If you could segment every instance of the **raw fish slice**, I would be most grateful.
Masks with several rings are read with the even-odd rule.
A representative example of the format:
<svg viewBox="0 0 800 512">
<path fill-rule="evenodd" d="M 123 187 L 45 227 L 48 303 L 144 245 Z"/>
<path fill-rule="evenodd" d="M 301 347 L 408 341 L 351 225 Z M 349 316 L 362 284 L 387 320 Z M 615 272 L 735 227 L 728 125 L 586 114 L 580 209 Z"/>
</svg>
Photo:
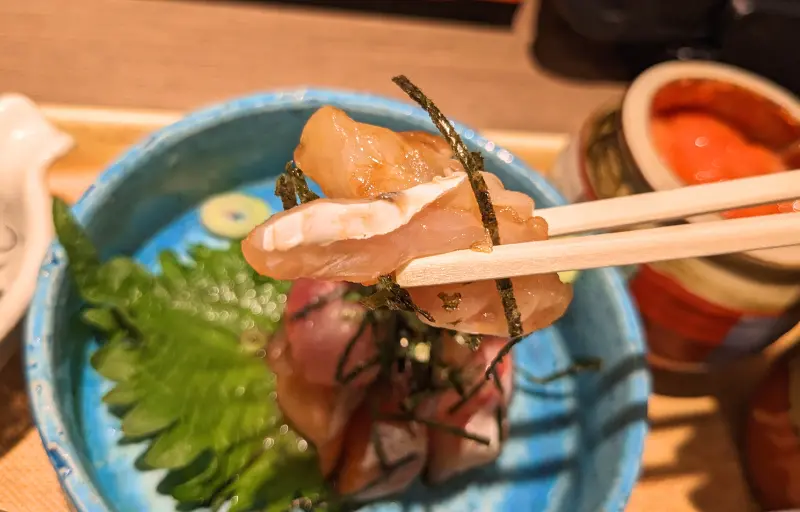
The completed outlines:
<svg viewBox="0 0 800 512">
<path fill-rule="evenodd" d="M 490 281 L 409 288 L 409 293 L 416 304 L 434 316 L 436 325 L 458 329 L 463 332 L 480 333 L 497 336 L 508 336 L 505 314 L 494 282 Z M 560 281 L 556 273 L 512 278 L 515 295 L 523 323 L 523 330 L 527 333 L 548 326 L 562 316 L 572 297 L 572 287 Z M 543 218 L 533 216 L 534 202 L 529 196 L 517 192 L 505 190 L 499 179 L 492 174 L 484 172 L 483 176 L 491 195 L 497 218 L 502 243 L 507 244 L 547 239 L 547 225 Z M 475 223 L 480 225 L 480 213 L 470 188 L 469 193 L 450 194 L 448 208 L 459 208 L 470 212 Z M 459 307 L 452 311 L 442 308 L 441 294 L 448 296 L 461 295 Z M 471 247 L 490 246 L 488 239 L 474 243 Z M 451 250 L 462 249 L 468 247 L 457 247 Z"/>
<path fill-rule="evenodd" d="M 416 257 L 446 252 L 452 246 L 465 248 L 485 238 L 485 229 L 461 211 L 436 208 L 437 200 L 450 194 L 461 185 L 466 185 L 464 173 L 452 176 L 414 187 L 405 191 L 372 199 L 340 201 L 320 199 L 274 215 L 265 223 L 254 229 L 242 243 L 243 254 L 250 265 L 260 273 L 278 279 L 290 280 L 305 277 L 366 283 L 374 283 L 378 276 L 392 272 L 404 263 Z"/>
<path fill-rule="evenodd" d="M 287 421 L 309 442 L 317 449 L 320 467 L 324 475 L 329 475 L 335 468 L 341 454 L 344 432 L 347 422 L 365 396 L 365 390 L 360 388 L 341 389 L 311 384 L 295 375 L 277 374 L 276 390 L 278 403 Z"/>
<path fill-rule="evenodd" d="M 314 113 L 305 126 L 294 154 L 294 160 L 304 173 L 319 185 L 326 197 L 340 199 L 371 198 L 383 193 L 403 190 L 415 185 L 431 181 L 436 176 L 444 176 L 447 169 L 463 170 L 457 161 L 452 160 L 451 153 L 446 142 L 440 138 L 424 132 L 396 132 L 382 127 L 356 122 L 341 110 L 330 106 L 324 106 Z"/>
<path fill-rule="evenodd" d="M 480 281 L 469 283 L 409 288 L 408 292 L 416 305 L 434 315 L 435 323 L 420 318 L 427 323 L 468 333 L 507 337 L 509 335 L 503 308 L 494 281 Z M 572 297 L 572 287 L 562 283 L 556 273 L 512 278 L 514 292 L 523 322 L 523 332 L 528 333 L 549 326 L 563 315 Z M 444 309 L 440 293 L 452 297 L 456 293 L 462 295 L 459 307 L 452 311 Z"/>
<path fill-rule="evenodd" d="M 458 408 L 456 413 L 443 416 L 448 421 L 461 418 L 467 418 L 477 411 L 487 408 L 494 410 L 499 405 L 507 405 L 512 393 L 513 375 L 513 358 L 511 352 L 495 366 L 503 388 L 503 392 L 491 381 L 485 379 L 486 371 L 495 357 L 508 342 L 509 339 L 491 336 L 482 336 L 478 350 L 473 350 L 449 337 L 444 337 L 441 357 L 444 364 L 449 368 L 457 368 L 461 377 L 462 387 L 468 391 L 477 385 L 486 381 L 485 385 L 481 386 L 479 392 L 473 395 L 465 402 L 455 388 L 448 390 L 438 398 L 435 409 L 429 411 L 438 419 L 456 403 L 464 402 Z"/>
<path fill-rule="evenodd" d="M 267 353 L 267 361 L 276 376 L 276 386 L 277 402 L 286 420 L 309 442 L 316 448 L 320 459 L 320 466 L 323 474 L 328 475 L 334 470 L 342 449 L 343 431 L 350 417 L 364 398 L 367 390 L 363 387 L 354 385 L 346 386 L 329 386 L 311 383 L 293 369 L 298 366 L 292 359 L 285 335 L 281 331 L 269 343 Z"/>
<path fill-rule="evenodd" d="M 367 310 L 360 303 L 346 299 L 351 287 L 348 283 L 302 279 L 295 281 L 288 295 L 283 328 L 268 345 L 268 362 L 277 377 L 277 398 L 280 407 L 289 422 L 317 448 L 323 473 L 328 474 L 334 469 L 341 453 L 343 432 L 349 418 L 363 399 L 367 386 L 377 377 L 378 367 L 363 372 L 347 385 L 341 385 L 336 375 L 340 360 L 349 345 L 351 350 L 342 369 L 345 376 L 358 366 L 367 362 L 377 354 L 373 325 L 367 322 Z"/>
<path fill-rule="evenodd" d="M 292 368 L 310 383 L 336 387 L 341 383 L 337 376 L 337 371 L 346 349 L 351 348 L 341 369 L 342 377 L 347 377 L 358 367 L 366 364 L 377 355 L 377 349 L 373 324 L 369 321 L 367 309 L 356 301 L 346 298 L 352 286 L 347 283 L 306 279 L 298 279 L 293 284 L 288 296 L 284 319 L 288 349 L 291 353 L 291 360 L 298 363 Z M 351 384 L 365 386 L 375 379 L 379 370 L 375 367 L 360 373 Z"/>
<path fill-rule="evenodd" d="M 403 413 L 402 400 L 408 396 L 410 371 L 399 374 L 395 372 L 389 383 L 381 384 L 374 388 L 353 416 L 346 430 L 341 464 L 336 483 L 337 491 L 358 501 L 368 501 L 391 495 L 404 490 L 423 470 L 427 457 L 429 429 L 422 424 L 403 421 L 393 421 L 386 418 Z M 382 462 L 388 463 L 389 467 L 383 467 Z"/>
<path fill-rule="evenodd" d="M 422 132 L 396 133 L 388 129 L 356 122 L 335 107 L 322 107 L 307 121 L 294 159 L 306 175 L 316 181 L 327 196 L 276 215 L 250 233 L 242 245 L 245 258 L 259 273 L 281 279 L 316 278 L 373 284 L 380 275 L 390 274 L 412 259 L 462 249 L 491 250 L 491 241 L 482 223 L 477 201 L 463 170 L 442 138 Z M 493 282 L 474 283 L 410 289 L 415 304 L 433 316 L 433 325 L 468 332 L 505 336 L 509 334 L 500 298 Z M 527 195 L 505 189 L 498 177 L 484 171 L 483 175 L 496 213 L 501 244 L 547 240 L 547 223 L 534 214 L 534 201 Z M 556 273 L 512 279 L 525 333 L 547 326 L 562 316 L 572 297 L 571 286 L 561 282 Z M 461 302 L 455 310 L 444 310 L 440 294 L 461 294 Z"/>
<path fill-rule="evenodd" d="M 442 482 L 462 472 L 488 463 L 496 459 L 500 453 L 503 439 L 507 438 L 509 427 L 506 413 L 513 391 L 513 381 L 512 358 L 510 353 L 496 367 L 502 386 L 502 391 L 492 382 L 486 382 L 478 392 L 452 413 L 451 408 L 463 400 L 455 390 L 447 391 L 439 398 L 434 418 L 437 422 L 461 429 L 469 433 L 484 437 L 491 442 L 488 446 L 439 429 L 429 429 L 429 454 L 425 478 L 428 482 L 434 484 Z M 463 385 L 467 391 L 484 380 L 485 370 L 507 341 L 500 338 L 484 337 L 479 349 L 471 359 L 464 370 L 470 376 Z M 453 349 L 451 344 L 450 362 L 456 357 L 464 359 L 463 352 L 470 350 L 463 347 Z M 463 354 L 456 356 L 459 349 Z"/>
<path fill-rule="evenodd" d="M 368 282 L 399 267 L 414 258 L 459 249 L 475 248 L 489 250 L 490 242 L 480 219 L 480 214 L 465 173 L 458 172 L 397 192 L 387 192 L 373 199 L 347 200 L 320 199 L 276 214 L 252 231 L 243 244 L 246 259 L 260 272 L 277 279 L 297 279 L 304 276 L 332 280 L 345 278 L 352 281 Z M 533 201 L 523 194 L 505 190 L 493 175 L 484 173 L 495 204 L 502 242 L 507 243 L 547 239 L 547 225 L 543 219 L 533 216 Z M 414 244 L 408 247 L 407 240 L 413 240 Z"/>
<path fill-rule="evenodd" d="M 278 279 L 297 279 L 305 277 L 372 283 L 381 275 L 388 274 L 415 258 L 462 249 L 490 250 L 490 243 L 471 189 L 462 171 L 403 191 L 371 199 L 340 201 L 320 199 L 275 215 L 251 232 L 242 245 L 245 258 L 259 273 Z M 493 282 L 473 283 L 415 288 L 410 290 L 415 303 L 434 317 L 433 325 L 468 332 L 507 336 L 508 331 L 500 299 Z M 561 282 L 556 274 L 543 274 L 512 279 L 525 333 L 549 325 L 563 314 L 571 299 L 571 287 Z M 533 201 L 523 194 L 505 190 L 495 176 L 484 173 L 490 192 L 494 198 L 501 237 L 504 244 L 547 239 L 547 226 L 543 219 L 533 216 Z M 441 293 L 461 295 L 461 302 L 455 310 L 449 311 L 442 307 Z"/>
</svg>

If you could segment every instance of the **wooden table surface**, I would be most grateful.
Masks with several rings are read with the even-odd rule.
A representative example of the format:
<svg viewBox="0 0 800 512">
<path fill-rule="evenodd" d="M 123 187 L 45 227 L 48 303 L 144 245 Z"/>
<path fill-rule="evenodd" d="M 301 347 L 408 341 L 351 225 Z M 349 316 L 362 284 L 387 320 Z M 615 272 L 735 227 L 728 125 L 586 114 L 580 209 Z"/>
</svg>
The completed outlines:
<svg viewBox="0 0 800 512">
<path fill-rule="evenodd" d="M 403 95 L 389 80 L 394 74 L 405 73 L 434 98 L 449 116 L 477 127 L 561 132 L 573 130 L 590 110 L 620 92 L 620 84 L 588 85 L 545 75 L 532 60 L 529 52 L 534 30 L 535 2 L 527 2 L 519 13 L 513 30 L 443 22 L 361 16 L 357 14 L 291 9 L 256 3 L 132 0 L 0 0 L 0 89 L 21 91 L 40 102 L 151 108 L 155 107 L 184 109 L 257 90 L 310 85 L 363 90 L 399 98 Z"/>
<path fill-rule="evenodd" d="M 0 0 L 0 82 L 3 90 L 23 92 L 38 102 L 185 109 L 256 90 L 312 85 L 364 90 L 389 96 L 402 97 L 389 78 L 403 72 L 421 85 L 450 116 L 480 128 L 560 132 L 572 132 L 593 108 L 620 94 L 620 84 L 588 84 L 554 78 L 541 71 L 530 55 L 535 7 L 530 1 L 523 8 L 512 30 L 420 21 L 380 19 L 347 14 L 279 8 L 253 4 L 127 0 Z M 656 388 L 689 399 L 655 395 L 651 401 L 652 434 L 648 440 L 642 478 L 627 509 L 636 512 L 746 512 L 754 509 L 735 452 L 736 429 L 748 388 L 763 370 L 765 362 L 756 360 L 733 367 L 711 378 L 690 379 L 656 375 Z M 65 507 L 59 495 L 43 493 L 42 488 L 53 489 L 55 478 L 26 415 L 19 363 L 12 361 L 0 377 L 0 508 L 8 512 L 38 511 L 59 512 Z M 96 157 L 105 162 L 118 148 Z"/>
</svg>

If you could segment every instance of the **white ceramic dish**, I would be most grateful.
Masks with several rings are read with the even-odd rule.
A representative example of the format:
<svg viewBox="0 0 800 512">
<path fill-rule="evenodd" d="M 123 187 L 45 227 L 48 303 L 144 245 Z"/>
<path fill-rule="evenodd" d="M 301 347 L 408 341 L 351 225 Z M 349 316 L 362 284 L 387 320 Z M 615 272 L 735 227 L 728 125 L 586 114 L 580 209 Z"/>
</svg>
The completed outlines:
<svg viewBox="0 0 800 512">
<path fill-rule="evenodd" d="M 69 150 L 73 143 L 71 137 L 55 128 L 29 98 L 16 94 L 0 95 L 0 369 L 4 365 L 17 346 L 9 335 L 24 313 L 32 296 L 41 262 L 52 239 L 51 200 L 45 181 L 44 172 L 52 161 Z"/>
</svg>

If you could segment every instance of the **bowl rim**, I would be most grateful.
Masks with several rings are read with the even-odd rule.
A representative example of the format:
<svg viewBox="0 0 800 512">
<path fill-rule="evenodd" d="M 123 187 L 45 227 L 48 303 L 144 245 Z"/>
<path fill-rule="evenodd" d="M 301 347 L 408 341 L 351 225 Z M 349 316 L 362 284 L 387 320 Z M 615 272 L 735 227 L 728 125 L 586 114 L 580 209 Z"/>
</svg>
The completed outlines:
<svg viewBox="0 0 800 512">
<path fill-rule="evenodd" d="M 650 126 L 652 118 L 652 104 L 657 94 L 668 85 L 694 80 L 703 80 L 729 84 L 740 88 L 782 109 L 794 120 L 800 120 L 800 103 L 797 96 L 782 86 L 766 78 L 744 69 L 727 64 L 705 61 L 671 61 L 658 64 L 648 69 L 636 78 L 624 94 L 621 106 L 621 117 L 622 131 L 632 158 L 647 183 L 656 191 L 676 189 L 686 186 L 674 171 L 668 167 L 653 143 Z M 749 256 L 766 264 L 789 269 L 800 269 L 800 246 L 783 247 L 744 252 Z M 721 213 L 710 213 L 690 217 L 686 220 L 691 223 L 721 220 Z"/>
<path fill-rule="evenodd" d="M 56 371 L 52 363 L 53 314 L 58 297 L 57 293 L 65 278 L 66 264 L 63 247 L 55 240 L 49 248 L 41 267 L 29 313 L 25 325 L 23 352 L 27 390 L 34 422 L 63 489 L 76 512 L 111 512 L 109 505 L 82 464 L 82 457 L 71 438 L 66 435 L 65 422 L 52 386 Z M 78 221 L 83 224 L 94 215 L 116 187 L 124 181 L 151 149 L 171 144 L 222 123 L 257 113 L 328 103 L 344 105 L 349 109 L 392 117 L 411 118 L 433 127 L 427 114 L 416 105 L 372 94 L 338 89 L 303 87 L 241 96 L 193 111 L 174 123 L 153 132 L 128 149 L 109 165 L 75 203 L 72 210 Z M 622 510 L 638 480 L 648 422 L 642 421 L 627 426 L 622 448 L 623 459 L 631 461 L 621 468 L 620 474 L 603 498 L 602 510 Z M 636 352 L 644 353 L 646 349 L 641 321 L 620 272 L 615 269 L 600 269 L 600 273 L 617 304 L 624 328 L 624 341 Z M 483 138 L 466 125 L 453 121 L 454 126 L 464 139 L 473 141 L 487 153 L 495 153 L 515 174 L 527 178 L 555 205 L 566 204 L 565 199 L 549 182 L 508 151 Z M 628 398 L 632 402 L 647 403 L 651 387 L 649 374 L 639 371 L 639 385 L 631 387 Z"/>
</svg>

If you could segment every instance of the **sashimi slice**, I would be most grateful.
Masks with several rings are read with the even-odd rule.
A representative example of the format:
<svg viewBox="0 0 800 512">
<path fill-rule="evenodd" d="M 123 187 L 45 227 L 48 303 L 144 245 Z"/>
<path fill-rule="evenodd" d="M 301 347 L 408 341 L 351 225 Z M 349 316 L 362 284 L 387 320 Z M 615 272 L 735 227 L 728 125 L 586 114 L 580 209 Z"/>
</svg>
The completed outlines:
<svg viewBox="0 0 800 512">
<path fill-rule="evenodd" d="M 252 231 L 241 245 L 247 262 L 261 274 L 280 279 L 312 278 L 374 284 L 379 276 L 390 274 L 413 259 L 463 249 L 491 251 L 491 240 L 483 224 L 480 209 L 463 168 L 442 138 L 421 132 L 401 133 L 355 121 L 338 109 L 324 106 L 309 119 L 295 153 L 295 162 L 318 183 L 327 196 L 275 215 Z M 509 336 L 508 328 L 499 293 L 491 281 L 410 289 L 414 303 L 432 317 L 431 325 L 474 333 Z M 512 279 L 524 333 L 547 326 L 562 316 L 571 300 L 573 290 L 554 273 Z M 501 244 L 547 240 L 547 223 L 534 214 L 534 201 L 527 195 L 505 189 L 500 179 L 488 172 L 482 173 L 495 211 Z M 445 307 L 441 295 L 461 297 L 457 307 Z"/>
<path fill-rule="evenodd" d="M 376 326 L 369 318 L 370 312 L 357 301 L 347 299 L 352 286 L 347 283 L 306 279 L 298 279 L 293 284 L 288 296 L 284 319 L 287 348 L 290 352 L 295 371 L 301 374 L 308 382 L 328 386 L 339 386 L 346 377 L 356 375 L 351 384 L 366 386 L 375 379 L 379 370 L 374 365 L 360 373 L 355 373 L 359 367 L 365 366 L 377 355 Z"/>
<path fill-rule="evenodd" d="M 513 371 L 511 354 L 507 355 L 495 368 L 501 384 L 501 389 L 493 382 L 486 382 L 484 375 L 489 365 L 508 340 L 484 336 L 479 349 L 463 368 L 464 379 L 463 386 L 467 395 L 476 386 L 480 385 L 479 391 L 465 401 L 461 394 L 454 390 L 447 391 L 439 398 L 433 419 L 438 423 L 453 427 L 488 440 L 488 445 L 439 429 L 429 429 L 429 456 L 425 478 L 431 484 L 440 483 L 460 473 L 491 462 L 499 456 L 503 439 L 507 438 L 509 427 L 506 414 L 513 390 Z M 450 360 L 454 359 L 456 351 L 469 351 L 466 347 L 451 347 Z"/>
<path fill-rule="evenodd" d="M 278 403 L 284 416 L 291 426 L 316 448 L 322 473 L 327 476 L 334 470 L 341 454 L 344 431 L 348 421 L 365 396 L 365 390 L 361 388 L 337 388 L 312 384 L 293 374 L 277 374 L 276 390 Z"/>
<path fill-rule="evenodd" d="M 428 428 L 419 423 L 393 420 L 394 416 L 402 412 L 401 404 L 406 395 L 406 389 L 402 384 L 395 386 L 390 383 L 373 389 L 353 416 L 346 429 L 341 464 L 335 486 L 338 493 L 356 501 L 369 501 L 388 496 L 404 490 L 421 472 L 426 464 L 428 445 Z"/>
<path fill-rule="evenodd" d="M 414 185 L 432 181 L 435 176 L 444 176 L 447 169 L 463 170 L 458 162 L 452 160 L 448 144 L 439 137 L 423 132 L 395 132 L 387 128 L 356 122 L 340 109 L 325 105 L 314 113 L 306 123 L 293 158 L 304 173 L 318 184 L 327 198 L 350 199 L 374 197 L 382 193 L 403 190 Z"/>
</svg>

